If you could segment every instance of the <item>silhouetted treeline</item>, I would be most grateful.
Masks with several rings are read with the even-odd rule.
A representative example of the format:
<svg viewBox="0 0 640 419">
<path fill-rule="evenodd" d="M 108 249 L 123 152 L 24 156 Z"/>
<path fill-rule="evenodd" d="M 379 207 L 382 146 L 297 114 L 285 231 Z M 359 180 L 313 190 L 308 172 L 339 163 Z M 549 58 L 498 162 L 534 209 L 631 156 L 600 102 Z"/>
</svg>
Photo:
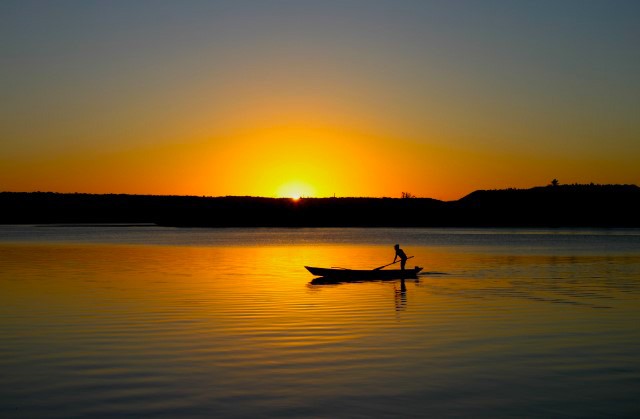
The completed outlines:
<svg viewBox="0 0 640 419">
<path fill-rule="evenodd" d="M 362 227 L 386 226 L 393 227 L 481 226 L 564 227 L 580 226 L 603 227 L 640 227 L 640 188 L 634 185 L 561 185 L 520 190 L 516 189 L 477 191 L 457 201 L 447 202 L 426 198 L 306 198 L 297 201 L 283 198 L 237 197 L 199 197 L 177 196 L 66 194 L 52 193 L 0 193 L 0 223 L 17 223 L 153 223 L 170 226 L 228 227 L 303 227 L 353 226 Z"/>
</svg>

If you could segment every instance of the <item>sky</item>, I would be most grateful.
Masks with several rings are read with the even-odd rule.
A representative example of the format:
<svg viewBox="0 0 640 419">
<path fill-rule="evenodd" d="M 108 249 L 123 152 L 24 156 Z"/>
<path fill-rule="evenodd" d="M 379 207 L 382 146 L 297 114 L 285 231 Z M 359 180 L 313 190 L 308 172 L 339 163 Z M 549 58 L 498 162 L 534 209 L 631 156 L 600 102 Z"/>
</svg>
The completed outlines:
<svg viewBox="0 0 640 419">
<path fill-rule="evenodd" d="M 548 184 L 555 177 L 562 183 L 640 183 L 640 1 L 466 1 L 286 0 L 232 1 L 53 1 L 3 0 L 0 6 L 0 191 L 40 191 L 225 196 L 339 196 L 400 197 L 402 193 L 454 201 L 477 189 L 524 188 Z"/>
</svg>

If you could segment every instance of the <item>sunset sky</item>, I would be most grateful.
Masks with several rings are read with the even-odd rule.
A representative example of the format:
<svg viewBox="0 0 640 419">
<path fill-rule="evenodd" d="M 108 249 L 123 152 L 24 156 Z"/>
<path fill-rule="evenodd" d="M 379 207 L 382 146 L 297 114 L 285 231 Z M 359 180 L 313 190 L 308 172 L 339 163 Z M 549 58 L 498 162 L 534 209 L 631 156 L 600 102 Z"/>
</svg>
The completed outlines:
<svg viewBox="0 0 640 419">
<path fill-rule="evenodd" d="M 400 196 L 401 192 L 447 200 L 457 199 L 477 189 L 538 186 L 558 177 L 561 183 L 640 183 L 640 1 L 329 1 L 49 1 L 3 0 L 0 5 L 0 191 L 38 191 L 191 195 L 321 196 Z"/>
</svg>

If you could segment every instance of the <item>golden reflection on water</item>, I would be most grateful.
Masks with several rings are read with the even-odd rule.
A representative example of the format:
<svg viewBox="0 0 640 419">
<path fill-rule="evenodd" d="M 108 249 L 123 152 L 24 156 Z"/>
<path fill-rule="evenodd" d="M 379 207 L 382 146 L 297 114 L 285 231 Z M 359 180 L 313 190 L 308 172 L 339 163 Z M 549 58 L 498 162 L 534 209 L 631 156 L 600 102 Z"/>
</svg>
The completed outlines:
<svg viewBox="0 0 640 419">
<path fill-rule="evenodd" d="M 2 301 L 6 313 L 10 308 L 29 314 L 29 307 L 35 312 L 60 311 L 69 314 L 116 307 L 132 313 L 146 311 L 164 312 L 166 319 L 206 315 L 206 319 L 216 319 L 219 333 L 243 331 L 249 328 L 269 330 L 280 324 L 317 325 L 317 315 L 323 316 L 322 325 L 345 321 L 345 315 L 357 313 L 358 321 L 365 315 L 378 316 L 385 310 L 404 310 L 413 303 L 418 307 L 428 307 L 442 303 L 442 310 L 456 311 L 456 316 L 466 314 L 460 307 L 477 299 L 504 298 L 503 305 L 494 309 L 545 301 L 594 307 L 611 307 L 610 300 L 618 304 L 628 303 L 626 282 L 619 274 L 627 264 L 637 267 L 638 257 L 618 257 L 613 264 L 610 257 L 585 256 L 580 258 L 531 255 L 475 255 L 470 263 L 470 256 L 440 249 L 412 248 L 415 264 L 423 265 L 426 275 L 417 281 L 407 281 L 407 292 L 403 293 L 399 282 L 324 286 L 307 285 L 312 277 L 302 266 L 336 266 L 360 269 L 373 268 L 393 261 L 393 249 L 379 246 L 278 246 L 220 247 L 41 244 L 37 245 L 3 245 L 0 254 L 3 285 Z M 359 328 L 372 330 L 381 326 L 376 322 L 363 322 Z M 593 280 L 583 278 L 597 264 Z M 446 304 L 437 298 L 462 298 Z M 413 317 L 414 322 L 428 321 L 424 318 Z M 329 304 L 331 312 L 321 312 Z M 555 311 L 544 308 L 547 316 Z M 616 278 L 617 284 L 611 284 L 611 276 Z M 429 292 L 412 292 L 415 288 Z"/>
<path fill-rule="evenodd" d="M 449 413 L 452 402 L 476 412 L 485 403 L 505 403 L 536 410 L 535 398 L 553 398 L 555 393 L 574 391 L 568 398 L 587 405 L 596 390 L 570 374 L 576 371 L 607 383 L 620 398 L 630 393 L 620 383 L 629 377 L 616 375 L 615 369 L 624 366 L 636 378 L 640 369 L 633 350 L 610 356 L 611 347 L 638 348 L 640 340 L 635 321 L 637 314 L 639 256 L 570 256 L 493 254 L 441 247 L 418 246 L 405 249 L 427 273 L 418 280 L 407 280 L 403 291 L 399 281 L 314 286 L 304 265 L 373 268 L 393 261 L 393 247 L 352 245 L 240 246 L 165 246 L 82 244 L 0 244 L 0 330 L 2 337 L 0 366 L 9 375 L 16 405 L 23 406 L 43 392 L 50 396 L 43 404 L 68 403 L 59 415 L 144 412 L 152 415 L 171 409 L 189 416 L 191 410 L 240 415 L 305 413 L 316 416 L 332 416 L 335 402 L 351 413 L 380 411 L 407 414 L 424 410 L 437 414 Z M 518 390 L 524 385 L 532 394 L 530 399 Z M 495 391 L 513 402 L 496 401 Z M 550 407 L 537 411 L 540 415 L 554 410 Z"/>
</svg>

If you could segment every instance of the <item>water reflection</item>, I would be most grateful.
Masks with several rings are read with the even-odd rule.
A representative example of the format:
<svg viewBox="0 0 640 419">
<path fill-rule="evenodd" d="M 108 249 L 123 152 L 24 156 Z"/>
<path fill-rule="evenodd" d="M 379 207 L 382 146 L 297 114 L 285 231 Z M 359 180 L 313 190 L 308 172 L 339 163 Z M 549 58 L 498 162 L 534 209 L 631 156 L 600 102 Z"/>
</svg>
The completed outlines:
<svg viewBox="0 0 640 419">
<path fill-rule="evenodd" d="M 346 266 L 370 270 L 388 260 L 388 247 L 358 243 L 285 245 L 286 235 L 294 232 L 277 232 L 278 245 L 244 245 L 249 233 L 242 232 L 242 246 L 218 235 L 213 246 L 189 246 L 64 243 L 0 243 L 0 366 L 4 381 L 0 417 L 155 416 L 377 416 L 487 416 L 587 416 L 604 407 L 610 416 L 633 416 L 638 413 L 634 383 L 640 379 L 640 332 L 637 327 L 640 290 L 640 254 L 629 252 L 605 255 L 574 253 L 563 247 L 532 253 L 498 253 L 479 247 L 412 245 L 415 260 L 428 272 L 419 279 L 349 283 L 332 286 L 316 286 L 303 266 Z"/>
<path fill-rule="evenodd" d="M 400 290 L 394 288 L 395 294 L 395 303 L 396 311 L 402 311 L 406 309 L 407 302 L 406 293 L 407 289 L 406 288 L 405 280 L 401 278 L 400 283 Z"/>
</svg>

